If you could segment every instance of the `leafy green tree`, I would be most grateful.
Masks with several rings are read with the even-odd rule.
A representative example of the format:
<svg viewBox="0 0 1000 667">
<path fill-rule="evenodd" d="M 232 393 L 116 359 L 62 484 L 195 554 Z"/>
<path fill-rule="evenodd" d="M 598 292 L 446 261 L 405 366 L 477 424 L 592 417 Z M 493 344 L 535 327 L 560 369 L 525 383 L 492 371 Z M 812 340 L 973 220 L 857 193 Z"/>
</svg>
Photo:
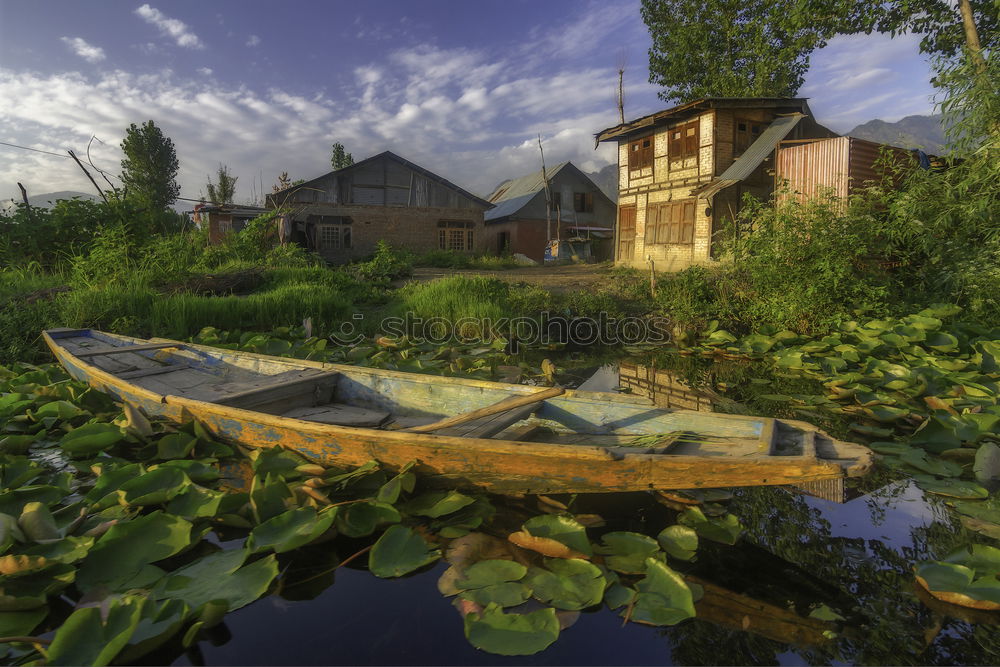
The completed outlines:
<svg viewBox="0 0 1000 667">
<path fill-rule="evenodd" d="M 820 20 L 810 15 L 814 8 L 809 0 L 642 0 L 641 15 L 651 34 L 652 46 L 649 51 L 649 82 L 665 87 L 658 95 L 664 100 L 681 103 L 704 97 L 793 97 L 801 86 L 809 63 L 809 53 L 822 46 L 855 10 L 841 0 L 826 1 L 828 20 Z"/>
<path fill-rule="evenodd" d="M 207 198 L 209 202 L 217 204 L 232 204 L 235 193 L 235 189 L 238 178 L 231 175 L 228 167 L 220 164 L 217 173 L 217 183 L 214 183 L 209 175 L 206 186 L 207 194 Z"/>
<path fill-rule="evenodd" d="M 332 145 L 331 165 L 334 170 L 338 170 L 354 164 L 353 158 L 351 154 L 346 152 L 342 143 L 337 142 Z"/>
<path fill-rule="evenodd" d="M 962 54 L 964 48 L 970 47 L 960 11 L 948 0 L 892 0 L 866 5 L 870 16 L 855 27 L 859 31 L 869 32 L 873 30 L 894 35 L 908 33 L 921 35 L 920 49 L 922 53 L 952 59 Z M 988 51 L 995 50 L 1000 44 L 1000 5 L 994 0 L 967 0 L 982 49 Z"/>
<path fill-rule="evenodd" d="M 180 188 L 176 180 L 179 165 L 173 143 L 151 120 L 140 126 L 133 123 L 127 130 L 121 148 L 125 156 L 121 163 L 121 179 L 131 196 L 147 207 L 152 212 L 162 211 L 175 202 L 180 192 Z"/>
</svg>

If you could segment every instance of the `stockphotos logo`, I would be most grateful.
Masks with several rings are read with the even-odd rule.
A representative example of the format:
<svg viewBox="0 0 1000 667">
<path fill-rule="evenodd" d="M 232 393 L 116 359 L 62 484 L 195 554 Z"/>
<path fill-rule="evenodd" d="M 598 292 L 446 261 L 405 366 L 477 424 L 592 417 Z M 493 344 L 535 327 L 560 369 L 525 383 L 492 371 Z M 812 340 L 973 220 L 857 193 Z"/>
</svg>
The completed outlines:
<svg viewBox="0 0 1000 667">
<path fill-rule="evenodd" d="M 384 335 L 395 337 L 407 337 L 416 344 L 427 343 L 440 345 L 456 339 L 465 344 L 485 344 L 500 337 L 507 337 L 526 345 L 543 345 L 559 343 L 581 346 L 608 345 L 632 345 L 644 343 L 666 343 L 670 341 L 670 322 L 665 318 L 613 317 L 602 311 L 596 318 L 586 317 L 568 318 L 545 311 L 535 318 L 524 317 L 508 318 L 461 318 L 454 321 L 442 317 L 422 318 L 409 311 L 405 315 L 385 318 L 379 323 L 378 330 Z M 343 323 L 329 338 L 337 345 L 356 345 L 364 339 L 364 314 L 357 313 Z"/>
</svg>

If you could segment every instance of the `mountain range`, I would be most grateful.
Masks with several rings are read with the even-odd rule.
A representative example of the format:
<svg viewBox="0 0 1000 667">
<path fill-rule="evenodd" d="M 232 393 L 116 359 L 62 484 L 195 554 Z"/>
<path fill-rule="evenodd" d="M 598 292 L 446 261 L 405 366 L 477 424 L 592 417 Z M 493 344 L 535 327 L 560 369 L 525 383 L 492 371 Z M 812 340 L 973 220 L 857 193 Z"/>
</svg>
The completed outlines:
<svg viewBox="0 0 1000 667">
<path fill-rule="evenodd" d="M 918 148 L 935 155 L 943 155 L 946 151 L 945 128 L 942 115 L 911 115 L 892 123 L 876 119 L 857 126 L 846 133 L 846 135 L 867 140 L 911 149 Z"/>
</svg>

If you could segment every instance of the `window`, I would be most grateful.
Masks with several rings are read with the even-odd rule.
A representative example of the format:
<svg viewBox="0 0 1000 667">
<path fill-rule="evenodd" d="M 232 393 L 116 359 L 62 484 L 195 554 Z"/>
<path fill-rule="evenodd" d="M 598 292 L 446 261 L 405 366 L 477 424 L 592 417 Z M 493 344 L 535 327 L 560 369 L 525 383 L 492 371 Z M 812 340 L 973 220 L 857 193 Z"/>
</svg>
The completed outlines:
<svg viewBox="0 0 1000 667">
<path fill-rule="evenodd" d="M 473 250 L 473 223 L 464 221 L 438 221 L 438 233 L 439 249 L 444 250 L 465 251 L 469 251 Z"/>
<path fill-rule="evenodd" d="M 317 250 L 322 251 L 350 249 L 352 245 L 352 221 L 350 217 L 315 215 L 308 215 L 307 220 L 307 226 L 315 224 Z"/>
<path fill-rule="evenodd" d="M 593 212 L 593 193 L 574 193 L 574 211 L 579 212 Z"/>
<path fill-rule="evenodd" d="M 755 142 L 762 132 L 764 123 L 737 118 L 735 124 L 734 151 L 737 155 L 743 152 L 751 145 Z"/>
<path fill-rule="evenodd" d="M 670 160 L 679 159 L 697 155 L 700 143 L 699 130 L 699 122 L 696 120 L 669 130 L 669 146 L 668 148 Z"/>
<path fill-rule="evenodd" d="M 561 209 L 561 192 L 557 191 L 551 191 L 551 204 L 552 210 L 557 210 Z"/>
<path fill-rule="evenodd" d="M 619 212 L 618 247 L 618 259 L 621 261 L 629 261 L 633 258 L 635 239 L 636 207 L 633 205 L 620 207 Z"/>
<path fill-rule="evenodd" d="M 628 165 L 630 170 L 647 168 L 653 166 L 653 136 L 649 135 L 630 142 L 628 149 Z"/>
<path fill-rule="evenodd" d="M 645 232 L 645 244 L 692 244 L 694 239 L 694 228 L 696 199 L 689 199 L 684 201 L 650 205 L 647 209 Z"/>
</svg>

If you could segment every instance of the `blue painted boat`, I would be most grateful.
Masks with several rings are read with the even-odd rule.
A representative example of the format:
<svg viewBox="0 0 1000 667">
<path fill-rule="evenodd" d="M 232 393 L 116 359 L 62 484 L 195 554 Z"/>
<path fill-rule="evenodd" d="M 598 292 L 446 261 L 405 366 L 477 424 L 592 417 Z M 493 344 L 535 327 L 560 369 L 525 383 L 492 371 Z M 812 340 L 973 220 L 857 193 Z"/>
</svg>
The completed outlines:
<svg viewBox="0 0 1000 667">
<path fill-rule="evenodd" d="M 621 394 L 553 389 L 458 378 L 450 378 L 260 355 L 156 338 L 147 340 L 86 329 L 52 329 L 42 335 L 61 365 L 74 377 L 148 414 L 180 423 L 197 419 L 215 438 L 249 447 L 285 446 L 320 464 L 355 466 L 375 459 L 391 470 L 416 461 L 416 471 L 430 482 L 502 493 L 575 493 L 710 488 L 742 486 L 824 484 L 842 485 L 844 478 L 862 475 L 872 466 L 872 452 L 860 445 L 838 441 L 805 422 L 658 408 L 646 398 Z"/>
</svg>

